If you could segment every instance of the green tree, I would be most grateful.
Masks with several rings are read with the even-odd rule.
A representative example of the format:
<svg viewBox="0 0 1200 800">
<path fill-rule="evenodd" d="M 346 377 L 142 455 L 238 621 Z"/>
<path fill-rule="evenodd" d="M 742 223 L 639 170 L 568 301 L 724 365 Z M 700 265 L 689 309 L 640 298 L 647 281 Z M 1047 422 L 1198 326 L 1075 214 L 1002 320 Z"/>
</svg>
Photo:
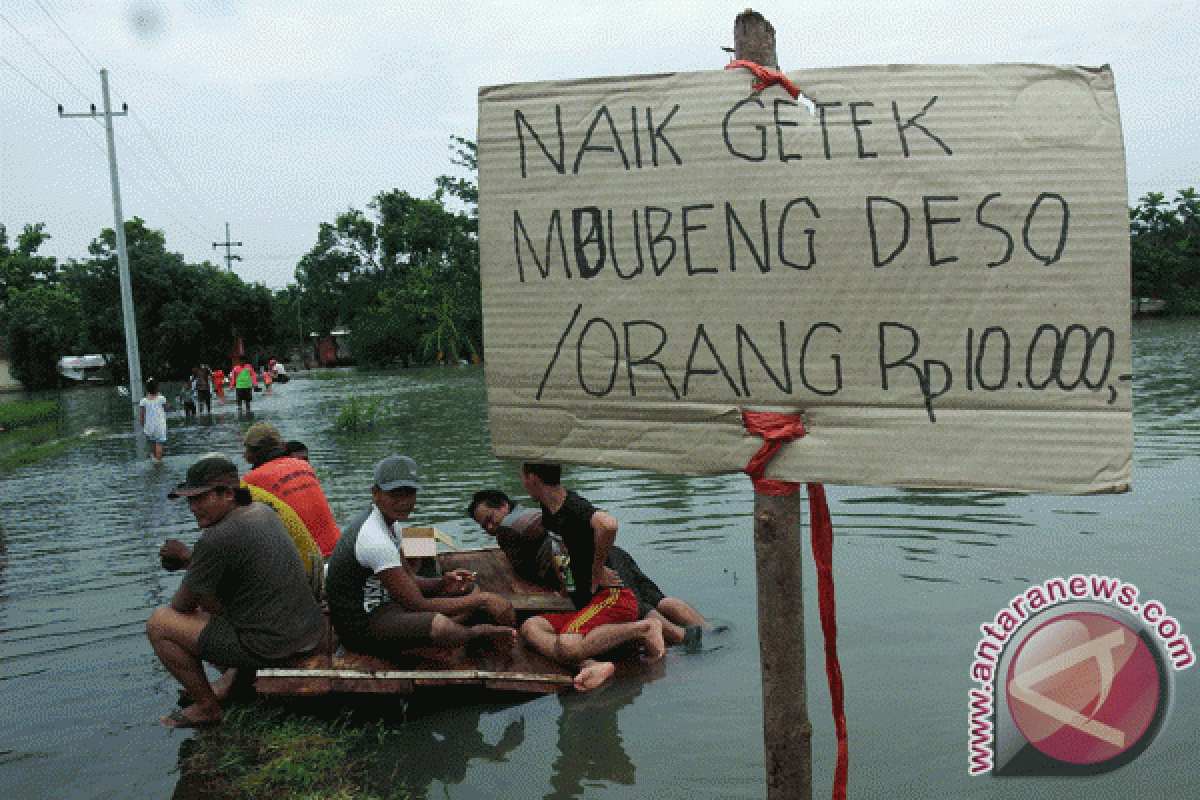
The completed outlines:
<svg viewBox="0 0 1200 800">
<path fill-rule="evenodd" d="M 237 276 L 206 262 L 199 265 L 186 264 L 181 254 L 167 251 L 164 233 L 148 228 L 142 219 L 136 217 L 125 222 L 131 284 L 143 376 L 181 377 L 197 364 L 227 365 L 235 339 L 240 337 L 250 350 L 272 345 L 276 327 L 273 294 L 264 286 L 246 284 Z M 84 262 L 73 262 L 67 269 L 66 281 L 80 300 L 86 321 L 85 341 L 90 351 L 111 354 L 115 377 L 127 376 L 124 325 L 120 298 L 115 233 L 107 228 L 89 247 L 92 258 Z"/>
<path fill-rule="evenodd" d="M 1161 193 L 1151 192 L 1141 199 L 1138 206 L 1130 210 L 1130 236 L 1133 294 L 1138 297 L 1158 297 L 1166 300 L 1172 312 L 1200 313 L 1200 197 L 1192 188 L 1179 191 L 1172 207 Z"/>
<path fill-rule="evenodd" d="M 50 285 L 35 285 L 27 289 L 11 291 L 7 300 L 9 362 L 13 376 L 28 389 L 52 388 L 59 380 L 56 368 L 58 360 L 64 356 L 78 353 L 81 349 L 82 316 L 79 300 L 65 287 Z"/>
<path fill-rule="evenodd" d="M 0 330 L 7 342 L 7 351 L 13 375 L 29 389 L 49 388 L 57 383 L 56 363 L 64 356 L 78 353 L 82 342 L 83 322 L 78 301 L 71 291 L 59 283 L 63 274 L 54 258 L 38 255 L 38 251 L 49 238 L 42 223 L 25 225 L 12 247 L 9 243 L 6 228 L 0 224 Z"/>
<path fill-rule="evenodd" d="M 470 178 L 439 177 L 433 197 L 419 198 L 399 189 L 380 192 L 367 204 L 367 212 L 351 208 L 329 223 L 321 223 L 315 247 L 301 259 L 296 275 L 303 301 L 320 334 L 345 325 L 352 329 L 350 348 L 360 362 L 375 365 L 476 357 L 482 342 L 482 313 L 479 292 L 477 189 L 473 178 L 477 162 L 475 144 L 459 137 L 453 137 L 453 163 L 469 171 Z M 452 198 L 464 207 L 459 211 L 447 206 Z"/>
</svg>

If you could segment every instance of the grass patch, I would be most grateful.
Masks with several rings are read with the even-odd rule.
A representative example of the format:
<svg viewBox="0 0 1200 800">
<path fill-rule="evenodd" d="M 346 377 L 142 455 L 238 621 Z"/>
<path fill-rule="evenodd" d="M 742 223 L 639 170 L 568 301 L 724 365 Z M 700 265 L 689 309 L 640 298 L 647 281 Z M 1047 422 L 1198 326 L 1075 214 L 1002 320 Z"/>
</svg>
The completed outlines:
<svg viewBox="0 0 1200 800">
<path fill-rule="evenodd" d="M 370 775 L 381 773 L 374 761 L 386 737 L 386 729 L 380 721 L 352 726 L 346 714 L 330 721 L 294 714 L 281 709 L 269 710 L 259 707 L 240 707 L 226 713 L 222 726 L 197 732 L 191 752 L 183 759 L 183 779 L 201 782 L 206 793 L 228 798 L 302 798 L 306 800 L 407 800 L 413 796 L 407 788 L 374 786 Z"/>
<path fill-rule="evenodd" d="M 35 402 L 13 402 L 0 404 L 0 460 L 0 472 L 6 472 L 28 463 L 52 457 L 75 446 L 83 436 L 62 437 L 63 416 L 60 404 L 53 401 Z"/>
<path fill-rule="evenodd" d="M 379 412 L 380 400 L 378 396 L 361 399 L 355 394 L 340 410 L 335 423 L 335 429 L 339 431 L 354 432 L 373 428 Z"/>
<path fill-rule="evenodd" d="M 62 412 L 60 404 L 54 401 L 22 402 L 14 402 L 0 403 L 0 427 L 7 432 L 11 432 L 15 429 L 25 427 L 34 427 L 58 422 Z"/>
</svg>

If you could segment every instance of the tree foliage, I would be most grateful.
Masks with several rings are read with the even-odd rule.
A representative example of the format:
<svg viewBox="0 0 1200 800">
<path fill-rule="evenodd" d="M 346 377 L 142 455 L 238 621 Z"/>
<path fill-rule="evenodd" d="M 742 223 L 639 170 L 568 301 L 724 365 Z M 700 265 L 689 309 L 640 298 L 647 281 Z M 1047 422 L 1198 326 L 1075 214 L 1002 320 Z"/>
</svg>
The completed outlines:
<svg viewBox="0 0 1200 800">
<path fill-rule="evenodd" d="M 442 176 L 432 198 L 419 198 L 397 188 L 381 192 L 369 201 L 366 211 L 351 208 L 331 222 L 321 223 L 315 247 L 301 259 L 296 275 L 316 331 L 324 334 L 341 327 L 351 329 L 350 347 L 359 363 L 379 366 L 453 360 L 475 356 L 481 348 L 482 323 L 476 209 L 478 194 L 472 174 L 471 179 Z M 453 163 L 472 171 L 476 168 L 475 144 L 455 136 Z M 448 197 L 456 198 L 465 208 L 457 211 L 446 206 Z"/>
<path fill-rule="evenodd" d="M 314 247 L 297 262 L 296 283 L 275 293 L 260 285 L 249 285 L 210 263 L 190 264 L 167 247 L 165 235 L 136 217 L 124 223 L 143 376 L 182 377 L 197 363 L 227 365 L 235 339 L 240 336 L 249 350 L 283 353 L 285 347 L 308 342 L 310 336 L 349 328 L 351 350 L 361 364 L 383 366 L 476 358 L 482 349 L 475 143 L 453 136 L 451 162 L 464 172 L 460 177 L 440 176 L 434 195 L 423 199 L 399 188 L 378 192 L 361 210 L 352 208 L 319 226 Z M 37 252 L 49 237 L 42 224 L 26 225 L 14 243 L 0 224 L 0 330 L 6 334 L 14 375 L 32 389 L 56 382 L 55 364 L 62 356 L 92 352 L 106 354 L 113 376 L 124 381 L 128 373 L 115 232 L 107 228 L 89 245 L 87 258 L 61 265 Z"/>
<path fill-rule="evenodd" d="M 1165 299 L 1173 312 L 1200 313 L 1200 198 L 1194 189 L 1179 190 L 1174 205 L 1167 203 L 1162 193 L 1150 193 L 1141 199 L 1138 206 L 1130 210 L 1130 233 L 1133 291 L 1135 297 L 1156 297 Z"/>
<path fill-rule="evenodd" d="M 262 285 L 248 285 L 238 277 L 207 262 L 197 265 L 186 264 L 181 254 L 168 252 L 163 233 L 149 229 L 140 217 L 125 221 L 131 288 L 136 319 L 142 372 L 145 377 L 183 376 L 197 363 L 228 364 L 236 336 L 250 345 L 269 342 L 274 339 L 274 306 L 272 292 Z M 89 248 L 92 258 L 84 262 L 73 262 L 66 271 L 66 281 L 80 300 L 85 318 L 84 346 L 91 352 L 110 354 L 116 376 L 127 374 L 125 337 L 119 285 L 116 238 L 113 229 L 105 229 Z"/>
</svg>

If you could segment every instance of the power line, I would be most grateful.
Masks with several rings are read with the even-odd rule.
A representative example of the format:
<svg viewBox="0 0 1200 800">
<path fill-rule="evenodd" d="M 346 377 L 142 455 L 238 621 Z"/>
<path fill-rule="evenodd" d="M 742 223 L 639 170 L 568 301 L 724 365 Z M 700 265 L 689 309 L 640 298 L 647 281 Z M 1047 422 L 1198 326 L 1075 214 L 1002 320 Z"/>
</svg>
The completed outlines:
<svg viewBox="0 0 1200 800">
<path fill-rule="evenodd" d="M 90 97 L 81 89 L 77 86 L 46 56 L 6 17 L 0 13 L 0 19 L 10 28 L 53 70 L 72 88 L 86 100 Z"/>
<path fill-rule="evenodd" d="M 32 79 L 19 70 L 18 68 L 1 55 L 0 61 L 7 66 L 14 72 L 28 83 L 32 87 L 52 102 L 57 104 L 57 98 L 53 97 L 50 93 L 40 86 Z"/>
<path fill-rule="evenodd" d="M 83 51 L 43 4 L 40 0 L 33 0 L 72 46 L 88 66 L 95 72 L 99 69 Z"/>
</svg>

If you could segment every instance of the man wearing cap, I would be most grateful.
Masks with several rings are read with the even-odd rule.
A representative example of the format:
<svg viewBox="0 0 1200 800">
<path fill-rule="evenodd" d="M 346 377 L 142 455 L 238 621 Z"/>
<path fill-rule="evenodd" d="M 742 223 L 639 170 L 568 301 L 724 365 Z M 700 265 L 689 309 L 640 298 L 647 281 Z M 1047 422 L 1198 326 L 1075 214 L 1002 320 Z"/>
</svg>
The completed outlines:
<svg viewBox="0 0 1200 800">
<path fill-rule="evenodd" d="M 253 669 L 277 665 L 316 648 L 324 635 L 326 621 L 309 588 L 300 556 L 275 512 L 263 504 L 254 502 L 247 490 L 239 487 L 236 465 L 221 455 L 204 456 L 187 470 L 186 480 L 167 496 L 188 498 L 189 508 L 202 531 L 181 584 L 168 605 L 157 608 L 147 621 L 147 634 L 157 656 L 194 702 L 160 721 L 169 727 L 193 727 L 217 723 L 222 715 L 219 692 L 228 692 L 234 674 L 228 671 L 217 688 L 209 682 L 202 663 L 206 661 L 226 669 Z"/>
<path fill-rule="evenodd" d="M 412 514 L 420 487 L 416 462 L 405 456 L 391 456 L 376 464 L 370 509 L 344 531 L 328 561 L 326 595 L 332 622 L 342 644 L 349 650 L 387 659 L 407 649 L 431 644 L 448 648 L 458 647 L 473 639 L 487 639 L 504 650 L 516 642 L 515 613 L 510 603 L 501 596 L 478 590 L 469 571 L 456 569 L 437 578 L 423 578 L 410 572 L 402 552 L 402 531 L 395 526 Z M 464 617 L 475 612 L 484 614 L 497 624 L 461 624 L 450 617 Z"/>
<path fill-rule="evenodd" d="M 260 422 L 250 426 L 244 437 L 245 459 L 253 467 L 244 477 L 245 482 L 269 492 L 294 510 L 304 523 L 323 556 L 328 557 L 341 534 L 314 470 L 308 462 L 288 455 L 278 430 L 268 423 Z"/>
</svg>

